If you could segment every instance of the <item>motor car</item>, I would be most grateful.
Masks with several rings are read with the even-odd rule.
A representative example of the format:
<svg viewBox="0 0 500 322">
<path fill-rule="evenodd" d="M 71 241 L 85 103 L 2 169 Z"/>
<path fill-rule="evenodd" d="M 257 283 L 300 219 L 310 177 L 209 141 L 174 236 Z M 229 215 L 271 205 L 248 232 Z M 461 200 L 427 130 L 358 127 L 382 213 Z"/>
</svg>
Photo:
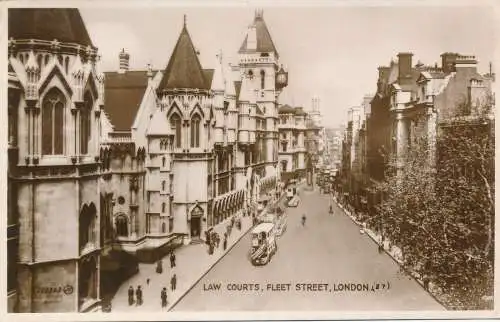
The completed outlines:
<svg viewBox="0 0 500 322">
<path fill-rule="evenodd" d="M 300 201 L 300 198 L 296 196 L 290 200 L 287 204 L 288 207 L 297 207 Z"/>
</svg>

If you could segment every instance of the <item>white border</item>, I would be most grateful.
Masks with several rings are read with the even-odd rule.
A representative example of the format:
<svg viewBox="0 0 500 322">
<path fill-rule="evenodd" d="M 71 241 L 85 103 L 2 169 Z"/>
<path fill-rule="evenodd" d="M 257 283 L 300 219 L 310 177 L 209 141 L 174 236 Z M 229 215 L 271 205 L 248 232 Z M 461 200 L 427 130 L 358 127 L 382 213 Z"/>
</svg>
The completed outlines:
<svg viewBox="0 0 500 322">
<path fill-rule="evenodd" d="M 0 146 L 7 147 L 7 122 L 6 111 L 7 101 L 7 7 L 85 7 L 118 8 L 157 7 L 192 7 L 196 6 L 211 7 L 312 7 L 325 6 L 329 7 L 344 6 L 360 7 L 367 6 L 475 6 L 491 6 L 495 13 L 497 30 L 494 38 L 498 48 L 498 35 L 500 31 L 500 1 L 490 0 L 350 0 L 277 0 L 273 1 L 257 0 L 117 0 L 93 0 L 12 1 L 0 1 L 0 42 L 2 46 L 0 53 L 0 94 L 2 113 L 0 117 Z M 364 311 L 360 312 L 346 311 L 306 311 L 296 312 L 288 311 L 266 312 L 204 312 L 182 313 L 172 312 L 164 313 L 89 313 L 83 314 L 75 313 L 53 314 L 7 314 L 7 297 L 5 285 L 7 281 L 6 266 L 6 243 L 4 243 L 0 255 L 0 272 L 1 276 L 0 291 L 1 296 L 0 305 L 1 310 L 0 321 L 117 321 L 190 320 L 266 320 L 279 319 L 310 320 L 317 319 L 321 320 L 334 319 L 340 320 L 367 319 L 481 319 L 500 317 L 500 304 L 498 299 L 499 289 L 495 286 L 495 311 L 447 311 L 443 312 L 425 311 Z M 0 237 L 6 241 L 6 181 L 7 155 L 4 149 L 0 155 L 0 214 L 2 214 L 0 222 Z M 498 71 L 497 65 L 500 64 L 500 53 L 496 47 L 494 68 Z M 499 261 L 496 255 L 495 268 L 495 276 L 498 277 L 499 269 Z M 497 229 L 495 244 L 499 245 L 500 236 Z M 494 86 L 494 91 L 498 92 L 498 81 Z M 499 182 L 499 176 L 495 175 L 495 183 Z M 494 163 L 498 170 L 498 158 Z M 500 208 L 496 205 L 496 214 Z M 498 191 L 496 196 L 498 201 Z"/>
</svg>

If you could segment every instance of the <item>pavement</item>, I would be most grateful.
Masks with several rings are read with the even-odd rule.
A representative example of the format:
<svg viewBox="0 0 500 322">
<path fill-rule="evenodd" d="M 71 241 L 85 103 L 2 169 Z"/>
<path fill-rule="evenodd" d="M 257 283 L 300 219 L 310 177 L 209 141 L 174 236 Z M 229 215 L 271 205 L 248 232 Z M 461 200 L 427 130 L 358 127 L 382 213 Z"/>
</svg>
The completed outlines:
<svg viewBox="0 0 500 322">
<path fill-rule="evenodd" d="M 332 199 L 336 204 L 354 223 L 360 227 L 360 233 L 366 233 L 377 245 L 381 243 L 382 239 L 382 236 L 376 232 L 366 227 L 366 224 L 359 222 L 351 212 L 342 206 L 334 196 Z M 403 257 L 402 250 L 395 245 L 391 245 L 389 240 L 385 239 L 383 243 L 383 248 L 385 253 L 391 257 L 398 265 L 403 266 Z M 442 305 L 446 306 L 444 303 L 446 296 L 439 288 L 430 281 L 427 287 L 429 294 L 437 301 Z M 412 272 L 406 272 L 422 287 L 424 287 L 424 283 L 421 277 L 418 273 Z"/>
<path fill-rule="evenodd" d="M 250 262 L 248 256 L 251 240 L 248 234 L 242 237 L 238 244 L 209 271 L 175 306 L 171 311 L 307 311 L 340 310 L 358 311 L 363 310 L 445 310 L 442 306 L 431 296 L 412 278 L 400 272 L 399 265 L 384 253 L 379 253 L 377 245 L 365 234 L 360 233 L 359 227 L 335 204 L 333 215 L 328 212 L 331 201 L 329 195 L 321 194 L 316 190 L 301 189 L 299 207 L 287 209 L 288 230 L 278 240 L 278 250 L 266 266 L 253 266 Z M 302 213 L 307 215 L 305 227 L 301 223 Z M 349 291 L 345 285 L 355 284 Z M 323 288 L 320 284 L 328 285 Z"/>
<path fill-rule="evenodd" d="M 170 269 L 170 261 L 168 256 L 163 258 L 163 273 L 160 274 L 156 273 L 156 264 L 139 263 L 139 272 L 122 284 L 111 301 L 112 312 L 150 312 L 167 311 L 171 309 L 197 282 L 205 274 L 225 255 L 230 252 L 232 247 L 249 231 L 252 226 L 252 220 L 251 216 L 240 216 L 242 225 L 241 231 L 234 226 L 231 233 L 228 238 L 228 242 L 226 251 L 223 250 L 222 241 L 226 226 L 230 221 L 230 217 L 213 228 L 221 237 L 220 247 L 215 249 L 212 255 L 208 255 L 208 246 L 203 243 L 182 246 L 175 251 L 176 259 L 176 267 Z M 139 306 L 134 305 L 128 306 L 128 290 L 129 286 L 133 286 L 135 290 L 139 284 L 143 290 L 143 304 Z M 167 287 L 167 307 L 162 309 L 160 295 L 163 287 Z M 175 272 L 177 279 L 177 285 L 176 290 L 170 290 L 170 279 Z M 149 284 L 146 282 L 149 277 Z"/>
</svg>

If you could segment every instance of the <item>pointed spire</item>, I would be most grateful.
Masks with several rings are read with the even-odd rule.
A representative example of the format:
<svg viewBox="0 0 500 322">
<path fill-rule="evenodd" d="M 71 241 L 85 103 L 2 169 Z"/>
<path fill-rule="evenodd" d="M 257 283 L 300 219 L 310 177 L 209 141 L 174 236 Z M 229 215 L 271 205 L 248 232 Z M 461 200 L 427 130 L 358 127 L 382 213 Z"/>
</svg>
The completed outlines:
<svg viewBox="0 0 500 322">
<path fill-rule="evenodd" d="M 225 91 L 226 95 L 231 96 L 236 96 L 236 91 L 235 86 L 233 80 L 231 76 L 231 67 L 229 63 L 228 65 L 229 69 L 228 67 L 225 71 L 226 71 L 225 78 L 226 79 L 225 86 Z"/>
<path fill-rule="evenodd" d="M 180 34 L 166 69 L 162 80 L 159 85 L 158 90 L 162 90 L 178 88 L 191 89 L 206 89 L 211 85 L 206 82 L 203 70 L 198 57 L 197 52 L 188 31 L 185 25 Z"/>
<path fill-rule="evenodd" d="M 71 74 L 75 76 L 82 74 L 83 74 L 83 66 L 81 58 L 79 54 L 76 57 L 71 70 Z"/>
<path fill-rule="evenodd" d="M 263 10 L 260 9 L 255 11 L 255 17 L 253 23 L 249 27 L 245 38 L 240 48 L 239 53 L 269 52 L 273 52 L 278 57 L 278 53 L 275 47 L 271 36 L 265 22 L 263 18 Z"/>
<path fill-rule="evenodd" d="M 39 69 L 39 67 L 34 54 L 33 50 L 31 50 L 29 54 L 28 59 L 26 63 L 25 67 L 27 71 L 38 71 Z"/>
<path fill-rule="evenodd" d="M 241 85 L 239 101 L 243 102 L 247 102 L 251 104 L 255 104 L 256 102 L 256 92 L 252 82 L 251 81 L 248 76 L 244 76 L 242 80 L 242 84 Z"/>
<path fill-rule="evenodd" d="M 222 62 L 222 53 L 220 50 L 219 52 L 216 56 L 216 62 L 214 68 L 215 68 L 212 81 L 211 88 L 212 90 L 217 91 L 224 91 L 225 87 L 224 70 Z"/>
<path fill-rule="evenodd" d="M 152 67 L 150 63 L 148 63 L 147 66 L 147 76 L 148 78 L 152 78 L 153 74 Z"/>
</svg>

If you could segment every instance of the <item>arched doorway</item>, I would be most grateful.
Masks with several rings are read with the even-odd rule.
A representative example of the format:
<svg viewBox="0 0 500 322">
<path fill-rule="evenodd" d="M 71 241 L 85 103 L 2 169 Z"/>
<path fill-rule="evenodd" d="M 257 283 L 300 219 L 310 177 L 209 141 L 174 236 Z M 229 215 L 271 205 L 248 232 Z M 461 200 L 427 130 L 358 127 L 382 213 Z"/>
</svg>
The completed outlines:
<svg viewBox="0 0 500 322">
<path fill-rule="evenodd" d="M 198 238 L 200 237 L 201 229 L 201 220 L 203 216 L 204 211 L 203 210 L 200 206 L 196 206 L 191 212 L 190 229 L 191 238 Z"/>
<path fill-rule="evenodd" d="M 92 202 L 89 206 L 85 205 L 82 208 L 80 212 L 79 221 L 79 247 L 80 251 L 84 249 L 87 245 L 94 243 L 95 239 L 95 220 L 97 212 L 95 205 Z"/>
<path fill-rule="evenodd" d="M 79 283 L 78 287 L 79 293 L 79 304 L 80 306 L 87 301 L 97 299 L 98 294 L 97 289 L 97 265 L 95 257 L 91 256 L 92 257 L 87 257 L 81 260 L 79 264 Z"/>
<path fill-rule="evenodd" d="M 128 235 L 128 220 L 126 216 L 127 215 L 121 214 L 116 217 L 115 222 L 116 232 L 117 236 L 122 237 L 127 237 Z"/>
</svg>

